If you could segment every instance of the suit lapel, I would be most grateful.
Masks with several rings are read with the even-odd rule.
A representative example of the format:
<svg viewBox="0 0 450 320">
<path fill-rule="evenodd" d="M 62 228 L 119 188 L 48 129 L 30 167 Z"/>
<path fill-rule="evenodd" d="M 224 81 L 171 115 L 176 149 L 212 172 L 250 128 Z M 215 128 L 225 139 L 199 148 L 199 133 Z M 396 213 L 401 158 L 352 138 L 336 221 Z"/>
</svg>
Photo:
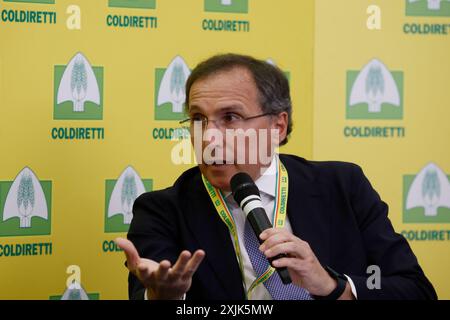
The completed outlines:
<svg viewBox="0 0 450 320">
<path fill-rule="evenodd" d="M 235 251 L 227 227 L 220 218 L 212 203 L 210 198 L 204 187 L 200 175 L 196 175 L 192 192 L 190 199 L 196 199 L 188 204 L 189 208 L 186 212 L 190 214 L 186 218 L 190 229 L 193 235 L 199 244 L 199 248 L 203 249 L 206 253 L 205 261 L 213 271 L 218 281 L 231 299 L 244 299 L 245 297 L 242 278 Z"/>
<path fill-rule="evenodd" d="M 305 241 L 309 244 L 316 256 L 322 264 L 328 264 L 330 259 L 330 217 L 329 210 L 326 209 L 329 201 L 329 197 L 326 192 L 321 186 L 316 176 L 313 168 L 306 168 L 306 165 L 301 164 L 297 161 L 289 159 L 285 157 L 279 157 L 287 169 L 289 177 L 289 187 L 287 212 L 294 235 Z"/>
</svg>

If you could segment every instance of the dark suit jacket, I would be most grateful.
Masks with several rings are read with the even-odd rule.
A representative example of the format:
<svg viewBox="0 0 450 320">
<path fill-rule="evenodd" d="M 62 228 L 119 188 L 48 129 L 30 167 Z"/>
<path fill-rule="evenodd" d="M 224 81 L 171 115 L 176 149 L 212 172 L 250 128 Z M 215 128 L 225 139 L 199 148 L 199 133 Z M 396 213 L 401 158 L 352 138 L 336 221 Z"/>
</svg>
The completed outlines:
<svg viewBox="0 0 450 320">
<path fill-rule="evenodd" d="M 355 283 L 358 299 L 436 299 L 436 294 L 432 286 L 425 276 L 407 242 L 401 235 L 396 234 L 387 216 L 389 208 L 381 199 L 357 165 L 341 162 L 316 162 L 289 155 L 280 155 L 280 159 L 287 169 L 289 176 L 289 190 L 287 212 L 294 234 L 308 243 L 321 263 L 349 276 Z M 206 256 L 193 278 L 191 287 L 185 299 L 245 299 L 243 284 L 238 263 L 228 229 L 218 215 L 203 185 L 199 169 L 195 167 L 184 172 L 171 188 L 142 194 L 135 202 L 133 210 L 134 216 L 127 236 L 135 245 L 141 256 L 157 261 L 167 259 L 174 263 L 182 250 L 186 249 L 192 252 L 200 248 L 206 252 Z M 368 265 L 378 265 L 381 270 L 381 289 L 369 290 L 366 283 L 370 274 L 366 273 Z M 133 299 L 143 299 L 144 288 L 131 273 L 129 279 L 129 296 Z"/>
</svg>

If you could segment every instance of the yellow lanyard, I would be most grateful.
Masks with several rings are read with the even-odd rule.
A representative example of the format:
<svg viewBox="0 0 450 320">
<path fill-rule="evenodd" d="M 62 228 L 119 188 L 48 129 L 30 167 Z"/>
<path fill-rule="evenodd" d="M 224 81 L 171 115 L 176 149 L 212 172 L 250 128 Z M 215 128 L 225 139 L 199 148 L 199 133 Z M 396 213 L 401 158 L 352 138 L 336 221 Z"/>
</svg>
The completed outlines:
<svg viewBox="0 0 450 320">
<path fill-rule="evenodd" d="M 227 227 L 232 236 L 235 250 L 238 260 L 243 280 L 244 278 L 243 266 L 237 231 L 233 217 L 226 203 L 220 190 L 211 185 L 209 181 L 202 175 L 202 179 L 206 189 L 220 217 Z M 276 187 L 275 202 L 273 214 L 274 219 L 273 220 L 276 228 L 281 228 L 285 225 L 288 193 L 288 174 L 286 169 L 282 163 L 277 159 Z M 254 288 L 268 279 L 274 273 L 275 269 L 269 265 L 267 270 L 251 284 L 250 288 L 246 292 L 247 299 L 249 299 Z"/>
</svg>

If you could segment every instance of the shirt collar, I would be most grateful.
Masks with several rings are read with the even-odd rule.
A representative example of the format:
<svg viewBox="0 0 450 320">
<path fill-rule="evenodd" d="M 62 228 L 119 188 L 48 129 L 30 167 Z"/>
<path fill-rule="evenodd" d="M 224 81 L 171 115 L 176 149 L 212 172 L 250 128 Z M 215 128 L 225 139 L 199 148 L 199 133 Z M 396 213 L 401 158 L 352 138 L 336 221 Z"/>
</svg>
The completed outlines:
<svg viewBox="0 0 450 320">
<path fill-rule="evenodd" d="M 276 153 L 272 158 L 271 162 L 269 166 L 263 173 L 255 182 L 255 183 L 258 188 L 260 192 L 273 198 L 275 198 L 276 177 L 277 169 L 279 158 Z M 231 199 L 231 192 L 225 192 L 224 197 L 227 202 Z"/>
</svg>

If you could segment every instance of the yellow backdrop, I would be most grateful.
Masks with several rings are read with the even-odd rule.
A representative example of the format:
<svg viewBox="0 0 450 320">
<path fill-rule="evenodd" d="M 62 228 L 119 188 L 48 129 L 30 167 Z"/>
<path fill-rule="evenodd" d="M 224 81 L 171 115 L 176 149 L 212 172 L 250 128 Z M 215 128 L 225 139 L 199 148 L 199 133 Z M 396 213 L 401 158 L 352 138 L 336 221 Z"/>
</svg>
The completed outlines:
<svg viewBox="0 0 450 320">
<path fill-rule="evenodd" d="M 390 205 L 390 216 L 398 232 L 405 232 L 427 274 L 435 285 L 441 298 L 450 298 L 450 285 L 445 273 L 449 268 L 447 226 L 450 210 L 444 205 L 450 194 L 445 184 L 429 192 L 439 204 L 436 216 L 426 216 L 421 206 L 405 209 L 409 190 L 414 190 L 415 178 L 430 162 L 440 178 L 450 172 L 450 155 L 446 142 L 450 132 L 445 120 L 449 115 L 448 75 L 450 70 L 448 33 L 449 5 L 443 2 L 439 9 L 428 9 L 426 1 L 411 4 L 407 1 L 379 1 L 381 29 L 371 30 L 366 23 L 378 20 L 368 10 L 370 1 L 287 0 L 164 0 L 0 0 L 0 134 L 2 150 L 0 177 L 0 299 L 51 299 L 88 297 L 92 299 L 127 299 L 127 271 L 124 266 L 124 256 L 113 244 L 112 239 L 127 234 L 131 201 L 142 192 L 168 187 L 189 165 L 173 165 L 170 153 L 176 142 L 170 138 L 179 131 L 181 89 L 180 84 L 198 62 L 216 53 L 231 52 L 245 53 L 277 63 L 289 77 L 294 107 L 294 131 L 290 142 L 282 151 L 313 159 L 334 159 L 352 161 L 361 165 L 381 195 Z M 380 112 L 370 112 L 358 84 L 364 75 L 371 81 L 376 106 L 381 100 Z M 362 137 L 367 130 L 378 136 Z M 84 290 L 76 291 L 78 283 Z"/>
</svg>

